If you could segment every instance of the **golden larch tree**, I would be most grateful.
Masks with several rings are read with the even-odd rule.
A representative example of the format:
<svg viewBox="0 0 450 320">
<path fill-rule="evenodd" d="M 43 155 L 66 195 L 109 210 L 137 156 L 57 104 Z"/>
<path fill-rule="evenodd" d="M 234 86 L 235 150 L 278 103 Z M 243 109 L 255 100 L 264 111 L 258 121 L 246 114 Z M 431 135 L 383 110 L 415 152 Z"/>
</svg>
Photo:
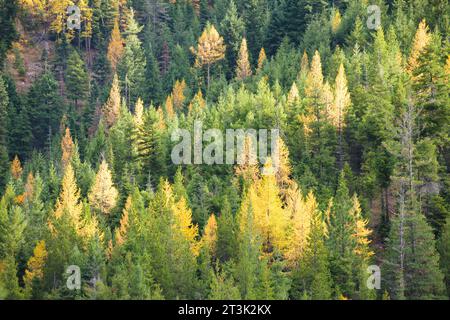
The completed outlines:
<svg viewBox="0 0 450 320">
<path fill-rule="evenodd" d="M 74 150 L 74 144 L 70 133 L 70 129 L 66 127 L 65 132 L 65 134 L 61 141 L 61 149 L 62 151 L 61 162 L 63 170 L 65 169 L 67 165 L 71 162 Z"/>
<path fill-rule="evenodd" d="M 407 70 L 411 75 L 413 71 L 418 65 L 418 60 L 423 51 L 430 42 L 431 40 L 431 34 L 429 33 L 429 29 L 427 25 L 425 20 L 422 20 L 419 25 L 414 38 L 413 42 L 410 56 L 408 61 Z"/>
<path fill-rule="evenodd" d="M 177 110 L 181 110 L 183 108 L 184 100 L 185 102 L 185 97 L 184 92 L 186 88 L 186 83 L 184 79 L 181 81 L 177 80 L 174 85 L 172 93 L 173 101 L 174 108 Z"/>
<path fill-rule="evenodd" d="M 133 116 L 134 123 L 137 128 L 141 127 L 143 124 L 144 105 L 144 104 L 141 98 L 138 98 L 138 99 L 136 103 L 134 113 L 134 118 Z"/>
<path fill-rule="evenodd" d="M 264 65 L 267 60 L 267 58 L 266 53 L 264 48 L 261 48 L 258 58 L 258 61 L 257 72 L 261 71 L 264 66 Z"/>
<path fill-rule="evenodd" d="M 338 32 L 341 25 L 342 18 L 339 10 L 336 10 L 333 15 L 331 21 L 331 25 L 332 33 L 335 34 Z"/>
<path fill-rule="evenodd" d="M 269 174 L 272 167 L 272 162 L 269 158 L 264 167 L 266 174 L 262 175 L 262 178 L 250 187 L 248 194 L 254 214 L 255 225 L 262 237 L 264 252 L 271 253 L 275 247 L 283 253 L 288 243 L 287 238 L 287 232 L 289 221 L 289 214 L 284 210 L 276 180 L 275 174 Z"/>
<path fill-rule="evenodd" d="M 107 57 L 111 65 L 112 71 L 116 73 L 117 67 L 117 66 L 124 53 L 124 42 L 120 32 L 119 23 L 117 17 L 114 23 L 114 27 L 111 34 L 111 38 L 108 46 Z"/>
<path fill-rule="evenodd" d="M 119 82 L 117 74 L 115 74 L 113 80 L 111 89 L 109 97 L 106 103 L 102 109 L 102 114 L 108 128 L 111 128 L 115 124 L 118 119 L 120 115 L 121 98 Z"/>
<path fill-rule="evenodd" d="M 188 207 L 186 199 L 183 196 L 179 201 L 175 202 L 172 208 L 175 220 L 173 227 L 175 231 L 181 235 L 190 245 L 191 250 L 194 255 L 198 257 L 199 251 L 199 243 L 197 242 L 198 232 L 198 226 L 193 224 L 192 219 L 192 210 Z M 172 198 L 174 193 L 171 193 Z"/>
<path fill-rule="evenodd" d="M 211 256 L 215 256 L 217 239 L 217 222 L 216 218 L 214 214 L 211 214 L 205 226 L 203 235 L 201 241 L 202 246 L 206 247 L 211 255 Z"/>
<path fill-rule="evenodd" d="M 342 169 L 344 160 L 343 157 L 343 130 L 345 123 L 345 116 L 346 116 L 348 107 L 351 105 L 351 100 L 347 85 L 347 81 L 343 64 L 341 62 L 339 69 L 336 79 L 335 84 L 334 102 L 331 109 L 328 113 L 328 116 L 332 123 L 338 130 L 338 160 L 339 168 Z"/>
<path fill-rule="evenodd" d="M 24 279 L 25 289 L 28 294 L 31 294 L 32 286 L 34 279 L 42 280 L 44 276 L 44 269 L 46 261 L 48 254 L 46 249 L 46 245 L 44 240 L 40 240 L 36 245 L 33 251 L 33 256 L 28 260 L 27 265 L 27 269 L 25 270 Z"/>
<path fill-rule="evenodd" d="M 309 193 L 305 200 L 298 189 L 287 199 L 287 209 L 291 215 L 292 223 L 291 221 L 292 229 L 289 238 L 289 244 L 285 255 L 291 267 L 295 267 L 299 262 L 308 246 L 308 241 L 311 229 L 312 220 L 318 210 L 318 204 L 312 192 Z"/>
<path fill-rule="evenodd" d="M 21 163 L 17 155 L 16 155 L 13 160 L 11 164 L 10 170 L 12 175 L 13 179 L 18 180 L 22 175 L 23 170 L 22 167 Z"/>
<path fill-rule="evenodd" d="M 297 86 L 295 82 L 293 82 L 293 83 L 287 97 L 288 106 L 289 106 L 298 102 L 300 98 L 299 91 Z"/>
<path fill-rule="evenodd" d="M 174 96 L 170 95 L 166 98 L 165 107 L 165 112 L 167 119 L 173 119 L 175 115 L 175 113 L 173 105 L 173 97 Z"/>
<path fill-rule="evenodd" d="M 368 219 L 363 219 L 359 200 L 355 194 L 352 199 L 353 205 L 350 210 L 350 214 L 353 218 L 355 224 L 354 228 L 355 232 L 354 232 L 353 236 L 356 240 L 356 244 L 355 253 L 367 262 L 374 253 L 371 251 L 369 246 L 371 242 L 369 238 L 372 232 L 368 227 Z"/>
<path fill-rule="evenodd" d="M 252 75 L 252 72 L 249 60 L 249 56 L 246 38 L 243 38 L 241 44 L 238 56 L 236 72 L 236 78 L 239 80 L 243 80 Z"/>
<path fill-rule="evenodd" d="M 49 221 L 49 227 L 53 234 L 56 230 L 53 228 L 52 219 L 60 219 L 64 216 L 67 216 L 72 226 L 78 233 L 81 229 L 82 225 L 82 209 L 83 211 L 82 203 L 80 203 L 80 192 L 76 184 L 76 180 L 72 166 L 69 162 L 65 169 L 64 176 L 62 182 L 62 189 L 57 201 L 52 215 Z"/>
<path fill-rule="evenodd" d="M 132 203 L 132 199 L 130 195 L 127 199 L 120 222 L 118 229 L 116 229 L 115 234 L 115 244 L 119 246 L 120 246 L 125 242 L 128 228 L 129 226 L 129 210 L 131 210 Z"/>
<path fill-rule="evenodd" d="M 107 162 L 103 160 L 96 175 L 95 180 L 88 197 L 91 205 L 96 209 L 100 211 L 103 215 L 109 215 L 111 211 L 116 205 L 118 196 L 118 190 L 114 187 L 110 170 L 109 170 Z"/>
<path fill-rule="evenodd" d="M 191 46 L 191 51 L 196 57 L 195 63 L 196 67 L 200 67 L 207 66 L 207 86 L 209 89 L 210 81 L 210 71 L 211 65 L 220 60 L 224 59 L 225 55 L 226 46 L 224 44 L 224 39 L 219 34 L 213 25 L 208 23 L 202 34 L 198 40 L 198 44 L 196 49 Z"/>
</svg>

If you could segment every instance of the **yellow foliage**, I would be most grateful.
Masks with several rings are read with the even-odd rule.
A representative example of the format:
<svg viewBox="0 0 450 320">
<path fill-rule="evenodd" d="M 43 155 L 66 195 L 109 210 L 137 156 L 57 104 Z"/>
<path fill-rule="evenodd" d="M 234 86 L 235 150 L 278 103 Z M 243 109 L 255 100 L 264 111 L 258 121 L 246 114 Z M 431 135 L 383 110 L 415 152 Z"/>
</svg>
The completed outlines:
<svg viewBox="0 0 450 320">
<path fill-rule="evenodd" d="M 172 95 L 169 95 L 166 99 L 165 105 L 165 109 L 166 117 L 169 119 L 173 119 L 173 118 L 175 115 L 173 104 L 173 99 Z"/>
<path fill-rule="evenodd" d="M 111 38 L 108 47 L 107 57 L 111 65 L 113 72 L 117 71 L 117 66 L 124 53 L 124 43 L 120 32 L 118 19 L 116 18 L 115 22 L 114 23 L 114 27 L 111 34 Z"/>
<path fill-rule="evenodd" d="M 117 201 L 118 195 L 118 190 L 114 187 L 110 170 L 109 170 L 107 162 L 104 159 L 101 164 L 98 172 L 95 178 L 95 180 L 88 197 L 91 205 L 105 215 L 108 215 L 115 206 Z"/>
<path fill-rule="evenodd" d="M 203 236 L 201 241 L 202 245 L 203 246 L 207 247 L 211 255 L 213 256 L 215 255 L 217 238 L 217 221 L 214 214 L 211 214 L 209 218 L 205 227 Z"/>
<path fill-rule="evenodd" d="M 187 205 L 186 199 L 183 196 L 178 202 L 174 203 L 172 208 L 173 210 L 175 221 L 173 227 L 177 233 L 181 235 L 183 238 L 189 242 L 192 253 L 197 257 L 199 253 L 199 248 L 198 243 L 196 240 L 198 236 L 198 226 L 192 223 L 192 211 Z M 171 192 L 171 197 L 173 197 L 172 190 Z"/>
<path fill-rule="evenodd" d="M 257 229 L 262 236 L 264 251 L 268 253 L 274 251 L 271 249 L 276 248 L 283 252 L 288 243 L 287 234 L 287 229 L 289 221 L 289 213 L 284 210 L 279 194 L 279 190 L 277 184 L 276 179 L 274 174 L 266 174 L 258 181 L 249 188 L 248 196 L 254 213 L 254 223 Z M 266 173 L 271 171 L 272 164 L 269 158 L 265 165 Z"/>
<path fill-rule="evenodd" d="M 225 54 L 226 47 L 223 39 L 219 34 L 213 25 L 208 24 L 200 37 L 198 41 L 197 49 L 191 47 L 192 53 L 196 56 L 196 60 L 195 65 L 199 67 L 206 65 L 210 65 L 224 58 Z"/>
<path fill-rule="evenodd" d="M 305 249 L 306 249 L 308 236 L 310 231 L 311 217 L 311 212 L 306 209 L 306 204 L 301 193 L 301 191 L 296 188 L 294 190 L 290 190 L 286 200 L 286 210 L 291 218 L 292 220 L 290 224 L 292 229 L 289 235 L 289 244 L 285 253 L 286 258 L 288 261 L 290 266 L 296 266 Z"/>
<path fill-rule="evenodd" d="M 252 72 L 249 60 L 247 42 L 246 38 L 243 38 L 242 41 L 239 52 L 238 57 L 237 63 L 236 76 L 238 80 L 243 80 L 248 77 L 252 75 Z"/>
<path fill-rule="evenodd" d="M 115 232 L 115 243 L 120 246 L 125 242 L 126 238 L 127 231 L 129 224 L 129 211 L 131 208 L 132 201 L 130 195 L 127 199 L 123 212 L 119 227 Z"/>
<path fill-rule="evenodd" d="M 71 164 L 69 163 L 66 167 L 64 176 L 62 182 L 62 190 L 56 203 L 54 212 L 53 213 L 54 218 L 59 219 L 64 215 L 68 215 L 69 218 L 74 228 L 78 231 L 81 227 L 81 221 L 82 205 L 80 202 L 80 194 L 76 182 L 73 169 Z"/>
<path fill-rule="evenodd" d="M 353 206 L 350 212 L 355 222 L 355 232 L 352 236 L 356 238 L 357 246 L 355 250 L 355 253 L 360 256 L 364 259 L 368 259 L 370 257 L 375 253 L 368 248 L 371 242 L 368 238 L 372 232 L 371 230 L 367 228 L 368 220 L 363 218 L 361 214 L 361 207 L 358 198 L 355 194 L 352 199 L 353 203 Z"/>
<path fill-rule="evenodd" d="M 267 60 L 267 58 L 266 53 L 264 48 L 261 48 L 259 55 L 258 60 L 257 72 L 261 71 L 264 65 L 264 64 Z"/>
<path fill-rule="evenodd" d="M 21 163 L 17 155 L 16 155 L 13 160 L 11 164 L 11 169 L 10 167 L 12 177 L 16 180 L 18 180 L 22 175 L 23 170 L 21 164 Z"/>
<path fill-rule="evenodd" d="M 341 19 L 342 21 L 341 15 L 339 11 L 340 10 L 336 10 L 332 18 L 331 23 L 332 32 L 335 34 L 339 29 L 341 24 Z"/>
<path fill-rule="evenodd" d="M 45 264 L 48 254 L 46 249 L 46 245 L 44 240 L 40 240 L 37 244 L 34 249 L 32 257 L 28 260 L 27 265 L 27 269 L 25 270 L 24 281 L 26 287 L 31 289 L 32 283 L 35 278 L 39 279 L 43 279 L 44 273 L 44 268 Z"/>
<path fill-rule="evenodd" d="M 257 154 L 256 150 L 257 146 L 252 146 L 252 139 L 246 135 L 244 142 L 242 154 L 238 154 L 238 164 L 235 168 L 235 176 L 242 177 L 244 181 L 251 182 L 256 181 L 259 177 L 259 169 L 257 163 L 256 154 Z"/>
<path fill-rule="evenodd" d="M 184 92 L 186 88 L 186 83 L 184 79 L 181 81 L 176 81 L 172 92 L 173 102 L 174 108 L 178 110 L 182 109 L 183 105 L 185 99 Z"/>
<path fill-rule="evenodd" d="M 305 92 L 308 97 L 320 96 L 320 92 L 323 86 L 323 77 L 321 59 L 318 51 L 316 50 L 311 63 L 311 67 L 307 77 L 306 88 Z"/>
<path fill-rule="evenodd" d="M 64 137 L 61 141 L 62 159 L 61 158 L 62 166 L 63 170 L 64 170 L 68 163 L 71 161 L 74 149 L 74 144 L 70 133 L 70 129 L 66 128 Z"/>
<path fill-rule="evenodd" d="M 141 127 L 143 124 L 143 118 L 144 106 L 143 102 L 141 98 L 138 98 L 138 99 L 135 106 L 134 117 L 134 122 L 137 128 Z"/>
<path fill-rule="evenodd" d="M 429 33 L 429 29 L 424 19 L 420 23 L 416 32 L 412 47 L 410 56 L 408 62 L 407 70 L 411 75 L 413 71 L 418 65 L 418 60 L 421 54 L 431 40 L 431 34 Z"/>
<path fill-rule="evenodd" d="M 115 74 L 113 80 L 111 89 L 109 97 L 106 103 L 102 109 L 102 114 L 108 128 L 111 128 L 116 122 L 120 115 L 121 98 L 120 91 L 119 82 L 117 74 Z"/>
<path fill-rule="evenodd" d="M 347 110 L 351 103 L 350 95 L 348 91 L 347 85 L 347 81 L 343 64 L 341 63 L 336 79 L 335 87 L 334 102 L 328 110 L 328 116 L 332 124 L 341 131 L 345 123 L 344 120 Z"/>
<path fill-rule="evenodd" d="M 24 189 L 25 189 L 24 196 L 24 201 L 31 199 L 33 197 L 35 180 L 32 172 L 30 172 L 27 177 L 27 180 Z"/>
<path fill-rule="evenodd" d="M 300 98 L 299 91 L 295 82 L 294 81 L 289 92 L 287 100 L 289 106 L 290 105 L 291 105 L 298 102 Z"/>
</svg>

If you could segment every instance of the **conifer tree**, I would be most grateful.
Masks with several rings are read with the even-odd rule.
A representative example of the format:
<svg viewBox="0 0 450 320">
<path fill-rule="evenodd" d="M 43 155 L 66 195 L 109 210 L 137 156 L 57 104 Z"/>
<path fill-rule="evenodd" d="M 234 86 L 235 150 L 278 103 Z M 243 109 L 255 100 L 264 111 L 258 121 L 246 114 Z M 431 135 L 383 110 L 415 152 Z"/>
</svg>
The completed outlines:
<svg viewBox="0 0 450 320">
<path fill-rule="evenodd" d="M 425 20 L 422 20 L 419 25 L 416 32 L 413 43 L 410 55 L 408 62 L 407 71 L 410 73 L 414 71 L 418 64 L 418 59 L 421 54 L 425 48 L 429 43 L 431 39 L 431 35 L 429 34 L 429 30 Z"/>
<path fill-rule="evenodd" d="M 61 141 L 61 149 L 62 151 L 61 162 L 63 170 L 65 170 L 66 166 L 71 162 L 75 147 L 70 133 L 70 129 L 66 127 L 65 131 L 65 135 Z"/>
<path fill-rule="evenodd" d="M 117 67 L 119 63 L 122 58 L 124 51 L 124 42 L 123 40 L 120 32 L 118 19 L 116 18 L 114 22 L 114 27 L 111 34 L 111 38 L 109 43 L 108 48 L 107 56 L 111 66 L 112 72 L 115 73 L 117 69 Z"/>
<path fill-rule="evenodd" d="M 184 91 L 186 90 L 186 83 L 184 79 L 181 81 L 177 80 L 175 83 L 172 93 L 173 101 L 173 103 L 175 110 L 182 110 L 185 99 Z"/>
<path fill-rule="evenodd" d="M 212 214 L 209 218 L 205 226 L 203 234 L 201 241 L 201 245 L 207 248 L 211 256 L 214 257 L 216 256 L 217 236 L 217 221 L 214 214 Z"/>
<path fill-rule="evenodd" d="M 120 113 L 121 99 L 119 81 L 116 73 L 114 76 L 110 93 L 108 100 L 104 106 L 103 105 L 102 112 L 103 118 L 107 126 L 107 128 L 111 128 L 117 121 L 119 117 Z"/>
<path fill-rule="evenodd" d="M 305 297 L 314 300 L 318 299 L 323 300 L 332 299 L 332 280 L 329 265 L 329 253 L 325 242 L 327 238 L 327 227 L 322 213 L 318 210 L 316 200 L 311 192 L 306 201 L 309 208 L 310 217 L 309 224 L 309 231 L 307 237 L 307 243 L 302 256 L 297 263 L 298 265 L 293 272 L 293 282 L 290 291 L 290 296 L 295 299 L 302 299 Z"/>
<path fill-rule="evenodd" d="M 139 26 L 135 18 L 133 9 L 131 10 L 127 17 L 127 27 L 125 32 L 126 36 L 125 43 L 125 48 L 121 62 L 118 68 L 120 75 L 125 87 L 125 96 L 128 105 L 133 105 L 139 97 L 145 97 L 144 87 L 145 89 L 145 78 L 147 63 L 142 46 L 142 43 L 138 36 L 143 27 Z"/>
<path fill-rule="evenodd" d="M 90 192 L 89 197 L 90 204 L 96 209 L 97 209 L 104 215 L 109 215 L 116 205 L 118 196 L 118 190 L 114 187 L 110 170 L 109 170 L 107 162 L 103 160 L 96 175 L 95 180 Z"/>
<path fill-rule="evenodd" d="M 228 45 L 229 49 L 226 54 L 227 55 L 228 65 L 231 67 L 235 65 L 237 60 L 242 40 L 242 35 L 245 34 L 245 23 L 242 18 L 239 14 L 234 0 L 229 3 L 225 16 L 221 22 L 220 26 L 220 30 L 224 35 L 224 42 Z"/>
<path fill-rule="evenodd" d="M 13 176 L 13 179 L 17 180 L 21 178 L 23 170 L 22 167 L 21 163 L 19 159 L 16 154 L 13 160 L 10 167 L 12 178 Z"/>
<path fill-rule="evenodd" d="M 238 80 L 243 80 L 252 75 L 252 72 L 251 67 L 249 62 L 249 58 L 247 46 L 247 40 L 243 37 L 239 53 L 237 63 L 236 76 Z"/>
<path fill-rule="evenodd" d="M 67 62 L 66 80 L 67 90 L 67 94 L 68 98 L 74 101 L 75 107 L 78 107 L 78 102 L 83 100 L 89 96 L 89 81 L 87 72 L 86 67 L 84 61 L 80 57 L 79 53 L 74 49 L 69 56 Z"/>
<path fill-rule="evenodd" d="M 220 60 L 224 59 L 226 47 L 223 42 L 224 42 L 223 38 L 219 34 L 213 25 L 208 23 L 198 41 L 197 49 L 191 47 L 191 51 L 196 57 L 196 61 L 195 63 L 196 67 L 202 67 L 206 65 L 207 69 L 207 87 L 209 90 L 210 84 L 210 71 L 211 65 Z"/>
<path fill-rule="evenodd" d="M 45 241 L 41 239 L 37 244 L 33 252 L 33 256 L 29 259 L 27 263 L 27 268 L 24 277 L 25 289 L 29 297 L 39 297 L 39 290 L 41 289 L 44 272 L 45 263 L 48 255 L 46 248 Z"/>
<path fill-rule="evenodd" d="M 261 48 L 258 58 L 258 61 L 257 72 L 261 71 L 263 69 L 264 65 L 267 61 L 267 57 L 264 48 Z"/>
<path fill-rule="evenodd" d="M 417 201 L 414 151 L 416 147 L 414 139 L 416 128 L 417 111 L 409 99 L 407 106 L 402 110 L 400 127 L 390 148 L 391 152 L 398 158 L 398 162 L 393 179 L 397 192 L 397 209 L 395 215 L 392 219 L 387 248 L 385 254 L 385 276 L 386 286 L 392 299 L 439 299 L 443 297 L 445 291 L 444 282 L 444 276 L 439 267 L 439 258 L 433 233 L 425 218 Z"/>
<path fill-rule="evenodd" d="M 338 159 L 339 169 L 343 168 L 344 159 L 343 158 L 344 154 L 343 149 L 343 131 L 345 123 L 345 118 L 347 110 L 351 103 L 350 96 L 347 86 L 347 81 L 343 64 L 341 63 L 336 79 L 335 86 L 334 102 L 331 109 L 328 114 L 334 126 L 337 128 L 339 137 L 338 146 Z"/>
</svg>

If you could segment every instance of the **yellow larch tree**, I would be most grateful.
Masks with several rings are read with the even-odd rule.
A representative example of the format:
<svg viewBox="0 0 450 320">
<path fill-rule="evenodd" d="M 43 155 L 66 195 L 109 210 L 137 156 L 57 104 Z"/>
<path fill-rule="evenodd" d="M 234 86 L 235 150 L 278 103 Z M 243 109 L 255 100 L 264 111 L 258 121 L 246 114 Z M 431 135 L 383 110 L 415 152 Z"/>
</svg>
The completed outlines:
<svg viewBox="0 0 450 320">
<path fill-rule="evenodd" d="M 138 99 L 135 106 L 134 114 L 133 118 L 135 126 L 138 128 L 142 126 L 143 124 L 144 105 L 144 104 L 141 98 L 138 98 Z"/>
<path fill-rule="evenodd" d="M 67 216 L 70 223 L 75 230 L 76 230 L 78 234 L 82 226 L 82 203 L 80 203 L 80 192 L 77 186 L 73 169 L 71 164 L 70 163 L 66 166 L 64 176 L 62 182 L 62 189 L 55 206 L 53 213 L 49 222 L 49 227 L 53 234 L 55 230 L 52 223 L 52 219 L 60 220 L 63 216 Z"/>
<path fill-rule="evenodd" d="M 74 150 L 74 144 L 70 133 L 70 129 L 66 127 L 65 132 L 65 134 L 61 141 L 61 152 L 62 150 L 61 162 L 63 170 L 65 169 L 67 165 L 71 162 Z"/>
<path fill-rule="evenodd" d="M 420 23 L 416 32 L 412 46 L 411 53 L 408 61 L 407 70 L 411 75 L 413 71 L 418 65 L 418 60 L 423 51 L 430 42 L 431 40 L 431 34 L 429 33 L 429 29 L 424 19 Z"/>
<path fill-rule="evenodd" d="M 113 80 L 111 89 L 109 97 L 106 103 L 102 109 L 102 114 L 108 128 L 108 129 L 112 127 L 117 121 L 120 115 L 121 99 L 120 89 L 119 82 L 117 74 L 115 74 Z"/>
<path fill-rule="evenodd" d="M 252 75 L 252 72 L 249 60 L 249 56 L 246 38 L 243 38 L 241 44 L 240 49 L 238 55 L 237 65 L 236 72 L 236 78 L 239 80 L 243 80 Z"/>
<path fill-rule="evenodd" d="M 89 5 L 88 0 L 79 0 L 77 4 L 77 5 L 80 9 L 81 21 L 83 23 L 82 30 L 80 34 L 81 38 L 86 40 L 86 47 L 89 51 L 90 49 L 90 40 L 92 37 L 93 27 L 92 29 L 93 14 L 93 10 Z"/>
<path fill-rule="evenodd" d="M 269 254 L 275 249 L 279 249 L 283 253 L 288 243 L 287 238 L 287 231 L 289 220 L 289 214 L 283 209 L 283 205 L 279 195 L 279 189 L 277 185 L 275 174 L 266 173 L 271 171 L 272 165 L 270 158 L 265 164 L 266 174 L 258 181 L 249 188 L 248 194 L 254 213 L 255 225 L 262 237 L 264 251 Z"/>
<path fill-rule="evenodd" d="M 266 53 L 264 48 L 261 48 L 258 58 L 258 62 L 257 71 L 258 72 L 262 70 L 267 59 Z"/>
<path fill-rule="evenodd" d="M 186 199 L 183 196 L 179 201 L 175 202 L 172 208 L 175 220 L 173 227 L 177 233 L 179 233 L 190 245 L 191 250 L 194 256 L 198 256 L 199 252 L 199 243 L 197 242 L 198 232 L 198 226 L 193 224 L 192 219 L 192 210 L 188 207 Z M 173 198 L 173 193 L 171 195 Z"/>
<path fill-rule="evenodd" d="M 90 204 L 92 205 L 92 207 L 98 210 L 104 215 L 109 215 L 111 211 L 116 205 L 118 196 L 118 190 L 114 187 L 110 170 L 109 170 L 107 162 L 103 160 L 96 175 L 94 183 L 92 187 L 88 196 Z"/>
<path fill-rule="evenodd" d="M 17 155 L 16 155 L 13 160 L 11 164 L 11 168 L 10 169 L 13 179 L 17 180 L 20 178 L 21 178 L 23 170 L 22 167 L 21 163 Z"/>
<path fill-rule="evenodd" d="M 209 89 L 210 81 L 210 71 L 211 65 L 220 60 L 224 59 L 225 55 L 226 46 L 225 46 L 223 37 L 221 37 L 217 31 L 214 26 L 208 23 L 202 34 L 198 40 L 198 44 L 196 49 L 191 46 L 191 51 L 196 57 L 196 61 L 195 63 L 196 67 L 200 67 L 207 66 L 207 86 Z"/>
<path fill-rule="evenodd" d="M 54 32 L 59 36 L 66 31 L 67 15 L 67 7 L 74 5 L 74 2 L 70 0 L 60 0 L 58 1 L 51 1 L 49 9 L 50 9 L 50 13 L 52 17 L 52 21 L 50 26 L 50 30 Z M 66 38 L 70 43 L 74 36 L 74 31 L 69 29 L 66 33 Z"/>
<path fill-rule="evenodd" d="M 194 97 L 190 103 L 188 109 L 190 115 L 193 111 L 198 111 L 202 109 L 206 106 L 206 102 L 203 97 L 202 91 L 200 90 L 199 90 Z"/>
<path fill-rule="evenodd" d="M 35 179 L 33 173 L 31 172 L 30 171 L 27 177 L 26 183 L 24 187 L 24 201 L 26 201 L 32 199 L 33 197 L 35 183 Z"/>
<path fill-rule="evenodd" d="M 353 218 L 355 225 L 355 232 L 353 236 L 356 240 L 357 246 L 356 244 L 355 253 L 359 256 L 365 261 L 366 261 L 375 253 L 371 251 L 369 246 L 371 242 L 369 238 L 372 232 L 368 227 L 368 219 L 365 219 L 362 217 L 360 204 L 357 196 L 355 194 L 352 199 L 353 205 L 350 210 L 350 214 Z"/>
<path fill-rule="evenodd" d="M 235 168 L 235 175 L 238 177 L 242 177 L 243 181 L 246 186 L 250 185 L 253 182 L 259 179 L 259 169 L 257 163 L 256 154 L 257 154 L 256 150 L 257 146 L 253 146 L 253 142 L 250 137 L 246 136 L 244 140 L 242 154 L 237 155 L 238 159 L 238 163 Z"/>
<path fill-rule="evenodd" d="M 336 10 L 333 14 L 331 21 L 331 27 L 333 34 L 336 34 L 339 29 L 341 25 L 342 18 L 339 10 Z"/>
<path fill-rule="evenodd" d="M 298 77 L 298 79 L 302 81 L 306 81 L 306 79 L 309 73 L 309 58 L 307 53 L 305 49 L 300 62 L 300 71 Z"/>
<path fill-rule="evenodd" d="M 205 226 L 203 235 L 201 240 L 201 244 L 202 246 L 207 248 L 211 256 L 215 257 L 217 238 L 217 222 L 216 218 L 214 214 L 211 214 Z"/>
<path fill-rule="evenodd" d="M 174 85 L 172 93 L 173 101 L 174 108 L 177 110 L 181 110 L 183 108 L 184 100 L 185 102 L 185 97 L 184 92 L 186 88 L 186 83 L 184 79 L 181 81 L 177 80 Z"/>
<path fill-rule="evenodd" d="M 111 34 L 111 38 L 108 47 L 107 56 L 109 63 L 110 61 L 111 68 L 113 72 L 116 72 L 117 68 L 117 66 L 124 53 L 124 42 L 120 32 L 120 31 L 118 19 L 117 17 L 114 23 L 114 27 Z"/>
<path fill-rule="evenodd" d="M 280 136 L 277 140 L 277 155 L 273 155 L 273 157 L 277 156 L 279 158 L 272 160 L 274 164 L 277 167 L 275 173 L 276 180 L 278 187 L 280 191 L 280 195 L 283 201 L 288 193 L 288 190 L 292 188 L 295 184 L 291 177 L 292 169 L 290 163 L 289 156 L 289 152 L 288 148 Z"/>
<path fill-rule="evenodd" d="M 318 205 L 316 199 L 311 191 L 305 200 L 299 190 L 295 190 L 287 200 L 287 209 L 291 215 L 291 232 L 289 236 L 289 243 L 285 255 L 291 267 L 295 267 L 297 265 L 308 246 L 308 241 L 313 217 L 317 215 Z"/>
<path fill-rule="evenodd" d="M 347 85 L 347 81 L 343 64 L 341 62 L 339 69 L 336 79 L 335 83 L 335 87 L 334 102 L 331 109 L 328 113 L 328 116 L 332 123 L 338 130 L 338 158 L 339 168 L 342 169 L 344 160 L 343 157 L 343 130 L 345 123 L 345 118 L 348 108 L 351 104 L 351 100 Z"/>
<path fill-rule="evenodd" d="M 46 261 L 48 254 L 46 249 L 46 245 L 44 240 L 40 240 L 36 245 L 33 251 L 33 255 L 28 261 L 23 280 L 25 285 L 25 290 L 28 296 L 31 295 L 32 287 L 33 283 L 35 279 L 42 280 L 44 276 L 44 269 Z"/>
<path fill-rule="evenodd" d="M 131 196 L 130 195 L 127 199 L 120 222 L 118 229 L 115 230 L 115 244 L 119 246 L 123 245 L 126 239 L 127 231 L 129 224 L 129 210 L 131 210 L 132 200 Z"/>
<path fill-rule="evenodd" d="M 293 83 L 287 97 L 287 102 L 289 107 L 290 106 L 298 102 L 300 98 L 299 91 L 297 86 L 295 82 L 293 82 Z"/>
<path fill-rule="evenodd" d="M 173 105 L 173 97 L 174 96 L 170 95 L 166 98 L 165 107 L 165 112 L 167 119 L 173 119 L 175 115 L 175 113 Z"/>
</svg>

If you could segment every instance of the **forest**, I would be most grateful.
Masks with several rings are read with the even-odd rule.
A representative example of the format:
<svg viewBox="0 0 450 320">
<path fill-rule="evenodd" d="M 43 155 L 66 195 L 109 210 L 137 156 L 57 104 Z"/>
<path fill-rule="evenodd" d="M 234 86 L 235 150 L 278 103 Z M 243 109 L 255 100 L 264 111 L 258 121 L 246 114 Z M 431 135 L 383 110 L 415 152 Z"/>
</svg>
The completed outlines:
<svg viewBox="0 0 450 320">
<path fill-rule="evenodd" d="M 449 300 L 450 291 L 450 3 L 446 0 L 0 0 L 0 300 Z M 184 162 L 173 161 L 182 136 L 198 137 L 195 124 L 203 125 L 203 150 L 192 140 L 182 152 Z M 248 133 L 240 141 L 241 147 L 229 149 L 234 140 L 218 143 L 217 131 L 224 135 L 230 131 L 259 132 L 256 141 Z M 279 133 L 264 140 L 263 130 Z M 259 150 L 258 161 L 252 153 Z"/>
</svg>

